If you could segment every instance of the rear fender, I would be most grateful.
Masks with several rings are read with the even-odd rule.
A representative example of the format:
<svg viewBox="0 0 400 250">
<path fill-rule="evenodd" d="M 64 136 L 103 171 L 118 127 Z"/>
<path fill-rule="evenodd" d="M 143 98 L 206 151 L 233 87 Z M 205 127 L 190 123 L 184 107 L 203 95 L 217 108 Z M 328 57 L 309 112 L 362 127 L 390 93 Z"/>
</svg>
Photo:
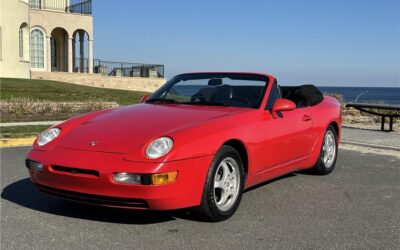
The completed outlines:
<svg viewBox="0 0 400 250">
<path fill-rule="evenodd" d="M 334 122 L 338 123 L 337 122 L 336 120 L 332 120 L 326 128 L 318 133 L 317 138 L 311 150 L 311 152 L 308 160 L 307 161 L 306 168 L 308 168 L 313 167 L 316 163 L 320 154 L 323 141 L 326 130 L 330 124 L 331 124 Z M 338 140 L 338 144 L 340 140 L 340 134 L 341 128 L 339 122 L 338 124 L 338 128 L 339 128 L 337 132 L 338 134 L 337 136 Z"/>
<path fill-rule="evenodd" d="M 313 146 L 310 154 L 308 159 L 304 165 L 305 166 L 304 169 L 313 167 L 316 163 L 320 154 L 321 149 L 323 141 L 324 135 L 325 135 L 325 131 L 323 131 L 319 133 L 315 142 Z"/>
</svg>

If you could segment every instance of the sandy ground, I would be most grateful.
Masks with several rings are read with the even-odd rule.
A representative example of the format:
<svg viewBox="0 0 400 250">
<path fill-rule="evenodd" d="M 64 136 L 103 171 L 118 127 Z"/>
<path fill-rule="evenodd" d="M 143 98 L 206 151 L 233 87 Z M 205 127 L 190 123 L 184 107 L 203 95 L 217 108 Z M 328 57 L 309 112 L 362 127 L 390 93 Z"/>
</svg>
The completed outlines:
<svg viewBox="0 0 400 250">
<path fill-rule="evenodd" d="M 348 150 L 357 151 L 363 154 L 378 154 L 382 155 L 393 156 L 399 159 L 400 159 L 400 151 L 383 149 L 372 148 L 368 147 L 352 145 L 348 144 L 340 144 L 340 149 Z"/>
<path fill-rule="evenodd" d="M 381 117 L 360 112 L 360 111 L 350 108 L 344 108 L 342 112 L 342 125 L 347 127 L 360 128 L 367 129 L 380 130 L 381 126 Z M 400 134 L 400 121 L 399 119 L 393 124 L 393 128 L 394 132 Z M 389 120 L 387 117 L 385 125 L 385 129 L 389 129 Z"/>
</svg>

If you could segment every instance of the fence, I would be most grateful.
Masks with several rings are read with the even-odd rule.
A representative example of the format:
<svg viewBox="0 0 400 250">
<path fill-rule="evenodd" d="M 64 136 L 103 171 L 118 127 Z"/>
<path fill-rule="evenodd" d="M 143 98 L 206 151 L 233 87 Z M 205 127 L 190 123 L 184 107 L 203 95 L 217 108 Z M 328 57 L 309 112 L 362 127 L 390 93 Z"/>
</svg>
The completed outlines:
<svg viewBox="0 0 400 250">
<path fill-rule="evenodd" d="M 29 0 L 29 2 L 30 8 L 34 9 L 47 10 L 52 10 L 72 13 L 87 14 L 92 14 L 92 0 L 70 0 L 68 6 L 68 1 L 64 0 Z"/>
<path fill-rule="evenodd" d="M 67 12 L 73 13 L 88 14 L 92 14 L 92 1 L 90 0 L 84 0 L 86 1 L 78 0 L 70 0 L 70 4 L 67 8 Z"/>
<path fill-rule="evenodd" d="M 164 78 L 164 65 L 149 64 L 131 63 L 119 62 L 103 61 L 95 59 L 93 64 L 94 66 L 94 73 L 97 73 L 109 76 L 122 77 L 143 77 L 160 78 Z"/>
<path fill-rule="evenodd" d="M 120 62 L 102 61 L 98 59 L 93 59 L 93 73 L 101 74 L 106 76 L 125 77 L 137 77 L 160 78 L 164 78 L 164 66 L 165 65 L 132 63 Z M 88 73 L 89 69 L 88 58 L 75 58 L 73 62 L 73 72 L 82 73 Z M 66 58 L 61 57 L 58 61 L 54 56 L 52 59 L 52 71 L 57 72 L 57 71 L 64 72 L 68 72 L 68 64 Z M 61 65 L 57 64 L 61 63 Z"/>
</svg>

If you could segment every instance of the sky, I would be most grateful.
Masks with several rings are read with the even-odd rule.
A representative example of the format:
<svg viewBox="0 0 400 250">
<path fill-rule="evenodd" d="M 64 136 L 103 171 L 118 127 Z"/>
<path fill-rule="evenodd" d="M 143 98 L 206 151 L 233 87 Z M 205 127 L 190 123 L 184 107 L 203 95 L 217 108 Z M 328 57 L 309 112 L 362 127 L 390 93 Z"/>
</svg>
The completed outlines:
<svg viewBox="0 0 400 250">
<path fill-rule="evenodd" d="M 104 1 L 93 0 L 94 29 L 94 57 L 104 60 L 145 63 L 164 64 L 166 77 L 170 78 L 177 74 L 188 72 L 211 71 L 226 71 L 259 72 L 274 75 L 279 83 L 288 85 L 311 84 L 322 86 L 341 86 L 400 87 L 400 0 L 247 0 L 153 0 L 149 1 L 123 0 Z"/>
</svg>

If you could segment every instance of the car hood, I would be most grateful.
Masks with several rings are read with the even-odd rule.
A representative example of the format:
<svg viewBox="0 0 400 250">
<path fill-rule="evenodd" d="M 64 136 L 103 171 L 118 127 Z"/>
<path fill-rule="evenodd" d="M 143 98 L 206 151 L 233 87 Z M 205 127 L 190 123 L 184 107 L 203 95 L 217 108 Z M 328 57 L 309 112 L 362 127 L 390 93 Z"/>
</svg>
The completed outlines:
<svg viewBox="0 0 400 250">
<path fill-rule="evenodd" d="M 127 106 L 115 109 L 108 112 L 101 113 L 93 118 L 89 119 L 66 132 L 58 142 L 57 147 L 92 151 L 116 153 L 127 153 L 136 148 L 141 148 L 152 140 L 162 136 L 167 136 L 171 133 L 181 129 L 187 128 L 206 121 L 243 111 L 241 108 L 181 105 L 136 104 L 138 105 Z"/>
</svg>

